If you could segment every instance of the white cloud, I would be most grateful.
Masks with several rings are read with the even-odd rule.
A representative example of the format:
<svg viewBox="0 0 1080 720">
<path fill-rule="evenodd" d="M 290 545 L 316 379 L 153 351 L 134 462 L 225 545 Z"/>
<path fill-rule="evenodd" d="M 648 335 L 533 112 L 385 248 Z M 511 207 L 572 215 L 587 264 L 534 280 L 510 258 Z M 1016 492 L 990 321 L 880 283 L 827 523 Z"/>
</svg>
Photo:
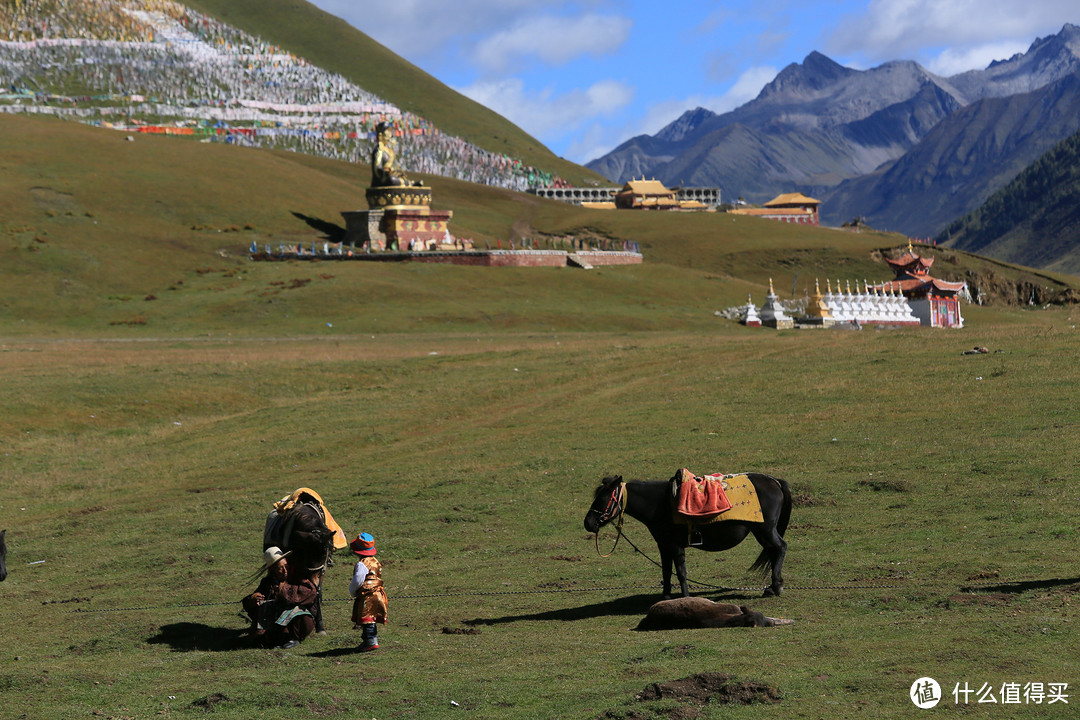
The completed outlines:
<svg viewBox="0 0 1080 720">
<path fill-rule="evenodd" d="M 456 90 L 505 117 L 532 135 L 546 142 L 546 138 L 562 135 L 580 128 L 598 117 L 610 116 L 626 107 L 635 95 L 633 88 L 617 81 L 607 80 L 597 82 L 584 89 L 558 94 L 548 89 L 537 92 L 527 90 L 521 78 L 512 78 L 492 81 L 481 81 Z"/>
<path fill-rule="evenodd" d="M 375 3 L 352 0 L 311 0 L 319 7 L 342 18 L 400 55 L 415 61 L 436 59 L 447 53 L 471 53 L 477 46 L 487 46 L 485 52 L 492 63 L 523 55 L 512 46 L 500 48 L 499 43 L 519 39 L 523 47 L 534 45 L 530 52 L 538 56 L 543 51 L 559 56 L 558 51 L 534 47 L 545 43 L 555 46 L 576 38 L 561 37 L 566 30 L 587 29 L 586 17 L 599 17 L 589 11 L 591 7 L 611 5 L 610 0 L 455 0 L 395 0 Z M 514 28 L 531 26 L 540 34 L 551 28 L 560 35 L 506 37 Z M 563 23 L 549 22 L 545 27 L 542 17 Z"/>
<path fill-rule="evenodd" d="M 613 15 L 599 15 L 590 13 L 579 17 L 540 16 L 521 19 L 508 29 L 498 31 L 479 41 L 471 54 L 477 65 L 489 72 L 501 73 L 506 71 L 525 58 L 535 57 L 545 64 L 552 66 L 562 65 L 579 56 L 588 54 L 598 56 L 614 52 L 626 41 L 633 23 L 629 18 Z"/>
<path fill-rule="evenodd" d="M 719 113 L 729 111 L 757 97 L 766 84 L 772 81 L 779 72 L 776 68 L 769 66 L 755 66 L 743 72 L 728 91 L 705 107 Z"/>
<path fill-rule="evenodd" d="M 830 52 L 860 55 L 875 61 L 924 58 L 929 53 L 933 58 L 937 48 L 951 47 L 951 56 L 941 56 L 941 67 L 956 68 L 963 54 L 969 53 L 971 62 L 981 63 L 991 47 L 1012 47 L 1019 42 L 1025 50 L 1037 35 L 1056 33 L 1067 19 L 1074 17 L 1077 12 L 1075 0 L 871 0 L 863 12 L 841 21 L 826 45 Z"/>
<path fill-rule="evenodd" d="M 577 135 L 577 139 L 567 148 L 566 158 L 583 165 L 608 153 L 616 146 L 611 143 L 612 133 L 611 128 L 600 123 L 593 123 Z"/>
<path fill-rule="evenodd" d="M 654 134 L 686 112 L 700 106 L 718 114 L 729 112 L 757 97 L 765 85 L 773 80 L 778 72 L 775 68 L 767 66 L 749 68 L 741 74 L 727 91 L 720 95 L 710 96 L 699 94 L 654 104 L 649 107 L 634 131 L 629 137 L 640 134 Z"/>
<path fill-rule="evenodd" d="M 1026 52 L 1031 42 L 1011 42 L 1007 41 L 959 49 L 947 49 L 936 57 L 927 61 L 926 66 L 930 71 L 942 76 L 949 77 L 973 69 L 985 69 L 992 61 L 1008 59 L 1017 53 Z"/>
</svg>

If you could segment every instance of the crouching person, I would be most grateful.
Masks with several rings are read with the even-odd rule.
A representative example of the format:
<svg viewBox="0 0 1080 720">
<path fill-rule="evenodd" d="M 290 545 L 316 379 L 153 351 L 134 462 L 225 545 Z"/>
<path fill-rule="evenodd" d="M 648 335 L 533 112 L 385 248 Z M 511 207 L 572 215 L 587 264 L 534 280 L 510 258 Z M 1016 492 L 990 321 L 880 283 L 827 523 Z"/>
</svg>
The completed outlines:
<svg viewBox="0 0 1080 720">
<path fill-rule="evenodd" d="M 362 652 L 372 651 L 379 648 L 376 623 L 386 624 L 388 612 L 388 600 L 383 587 L 381 563 L 375 558 L 376 550 L 373 538 L 369 533 L 362 533 L 349 545 L 353 552 L 359 557 L 349 589 L 350 596 L 355 598 L 352 616 L 354 628 L 362 630 L 362 642 L 355 650 Z"/>
<path fill-rule="evenodd" d="M 266 646 L 290 649 L 296 646 L 313 632 L 315 625 L 312 610 L 318 597 L 318 587 L 313 578 L 293 571 L 287 560 L 288 552 L 282 552 L 278 547 L 269 547 L 264 552 L 264 570 L 266 574 L 255 591 L 242 600 L 242 606 L 252 621 L 251 633 L 256 641 Z M 304 572 L 302 568 L 296 568 L 299 573 Z"/>
</svg>

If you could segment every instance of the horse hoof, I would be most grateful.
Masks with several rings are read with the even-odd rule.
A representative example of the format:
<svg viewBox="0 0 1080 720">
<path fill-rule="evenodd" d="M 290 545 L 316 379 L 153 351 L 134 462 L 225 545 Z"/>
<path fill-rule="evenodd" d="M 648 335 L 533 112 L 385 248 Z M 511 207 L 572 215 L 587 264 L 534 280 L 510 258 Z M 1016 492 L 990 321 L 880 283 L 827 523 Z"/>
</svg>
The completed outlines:
<svg viewBox="0 0 1080 720">
<path fill-rule="evenodd" d="M 766 588 L 763 593 L 762 597 L 772 597 L 777 596 L 780 594 L 771 588 Z"/>
<path fill-rule="evenodd" d="M 326 630 L 320 630 L 315 633 L 315 635 L 322 636 L 327 636 L 328 634 Z"/>
</svg>

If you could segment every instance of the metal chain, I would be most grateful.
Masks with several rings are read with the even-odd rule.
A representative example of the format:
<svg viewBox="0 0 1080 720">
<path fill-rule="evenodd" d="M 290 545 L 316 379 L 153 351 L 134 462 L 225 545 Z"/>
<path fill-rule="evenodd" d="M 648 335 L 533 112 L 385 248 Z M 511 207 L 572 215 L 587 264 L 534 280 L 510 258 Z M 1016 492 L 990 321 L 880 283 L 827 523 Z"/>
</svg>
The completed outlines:
<svg viewBox="0 0 1080 720">
<path fill-rule="evenodd" d="M 422 599 L 444 597 L 467 597 L 594 592 L 621 590 L 655 590 L 659 584 L 646 586 L 641 585 L 580 588 L 566 588 L 535 590 L 482 591 L 450 593 L 446 592 L 391 596 L 395 600 Z M 187 603 L 167 605 L 92 609 L 78 608 L 66 612 L 69 614 L 80 614 L 208 607 L 230 605 L 236 605 L 239 600 L 199 603 Z M 803 591 L 822 590 L 846 590 L 893 589 L 909 587 L 910 583 L 893 584 L 803 585 L 789 585 L 785 588 Z M 764 590 L 765 586 L 725 586 L 708 584 L 688 578 L 688 587 L 695 589 L 711 589 L 725 591 L 754 592 Z M 626 539 L 633 549 L 658 567 L 663 567 L 629 539 L 623 532 L 621 526 L 617 528 L 618 536 Z M 1007 580 L 996 579 L 987 581 L 966 583 L 964 587 L 974 587 L 1005 584 Z M 324 598 L 321 602 L 328 603 L 350 602 L 353 598 Z"/>
<path fill-rule="evenodd" d="M 656 586 L 613 586 L 611 587 L 567 588 L 536 590 L 463 592 L 453 593 L 443 592 L 439 593 L 389 596 L 390 599 L 399 600 L 447 597 L 495 596 L 537 594 L 572 593 L 640 589 L 655 589 Z M 155 610 L 221 606 L 238 604 L 240 600 L 197 603 L 185 603 L 165 605 L 93 609 L 79 608 L 67 611 L 68 614 Z M 354 598 L 323 598 L 322 603 L 332 603 L 351 602 Z"/>
</svg>

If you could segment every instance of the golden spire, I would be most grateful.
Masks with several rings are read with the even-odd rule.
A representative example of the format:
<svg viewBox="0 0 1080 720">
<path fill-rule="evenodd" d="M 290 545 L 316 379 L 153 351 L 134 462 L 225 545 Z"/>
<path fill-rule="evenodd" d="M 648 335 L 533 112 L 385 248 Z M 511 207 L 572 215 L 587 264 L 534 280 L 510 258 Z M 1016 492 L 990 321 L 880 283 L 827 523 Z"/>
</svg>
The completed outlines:
<svg viewBox="0 0 1080 720">
<path fill-rule="evenodd" d="M 770 276 L 769 283 L 769 294 L 771 295 L 775 295 L 774 289 L 773 286 L 773 280 Z"/>
</svg>

